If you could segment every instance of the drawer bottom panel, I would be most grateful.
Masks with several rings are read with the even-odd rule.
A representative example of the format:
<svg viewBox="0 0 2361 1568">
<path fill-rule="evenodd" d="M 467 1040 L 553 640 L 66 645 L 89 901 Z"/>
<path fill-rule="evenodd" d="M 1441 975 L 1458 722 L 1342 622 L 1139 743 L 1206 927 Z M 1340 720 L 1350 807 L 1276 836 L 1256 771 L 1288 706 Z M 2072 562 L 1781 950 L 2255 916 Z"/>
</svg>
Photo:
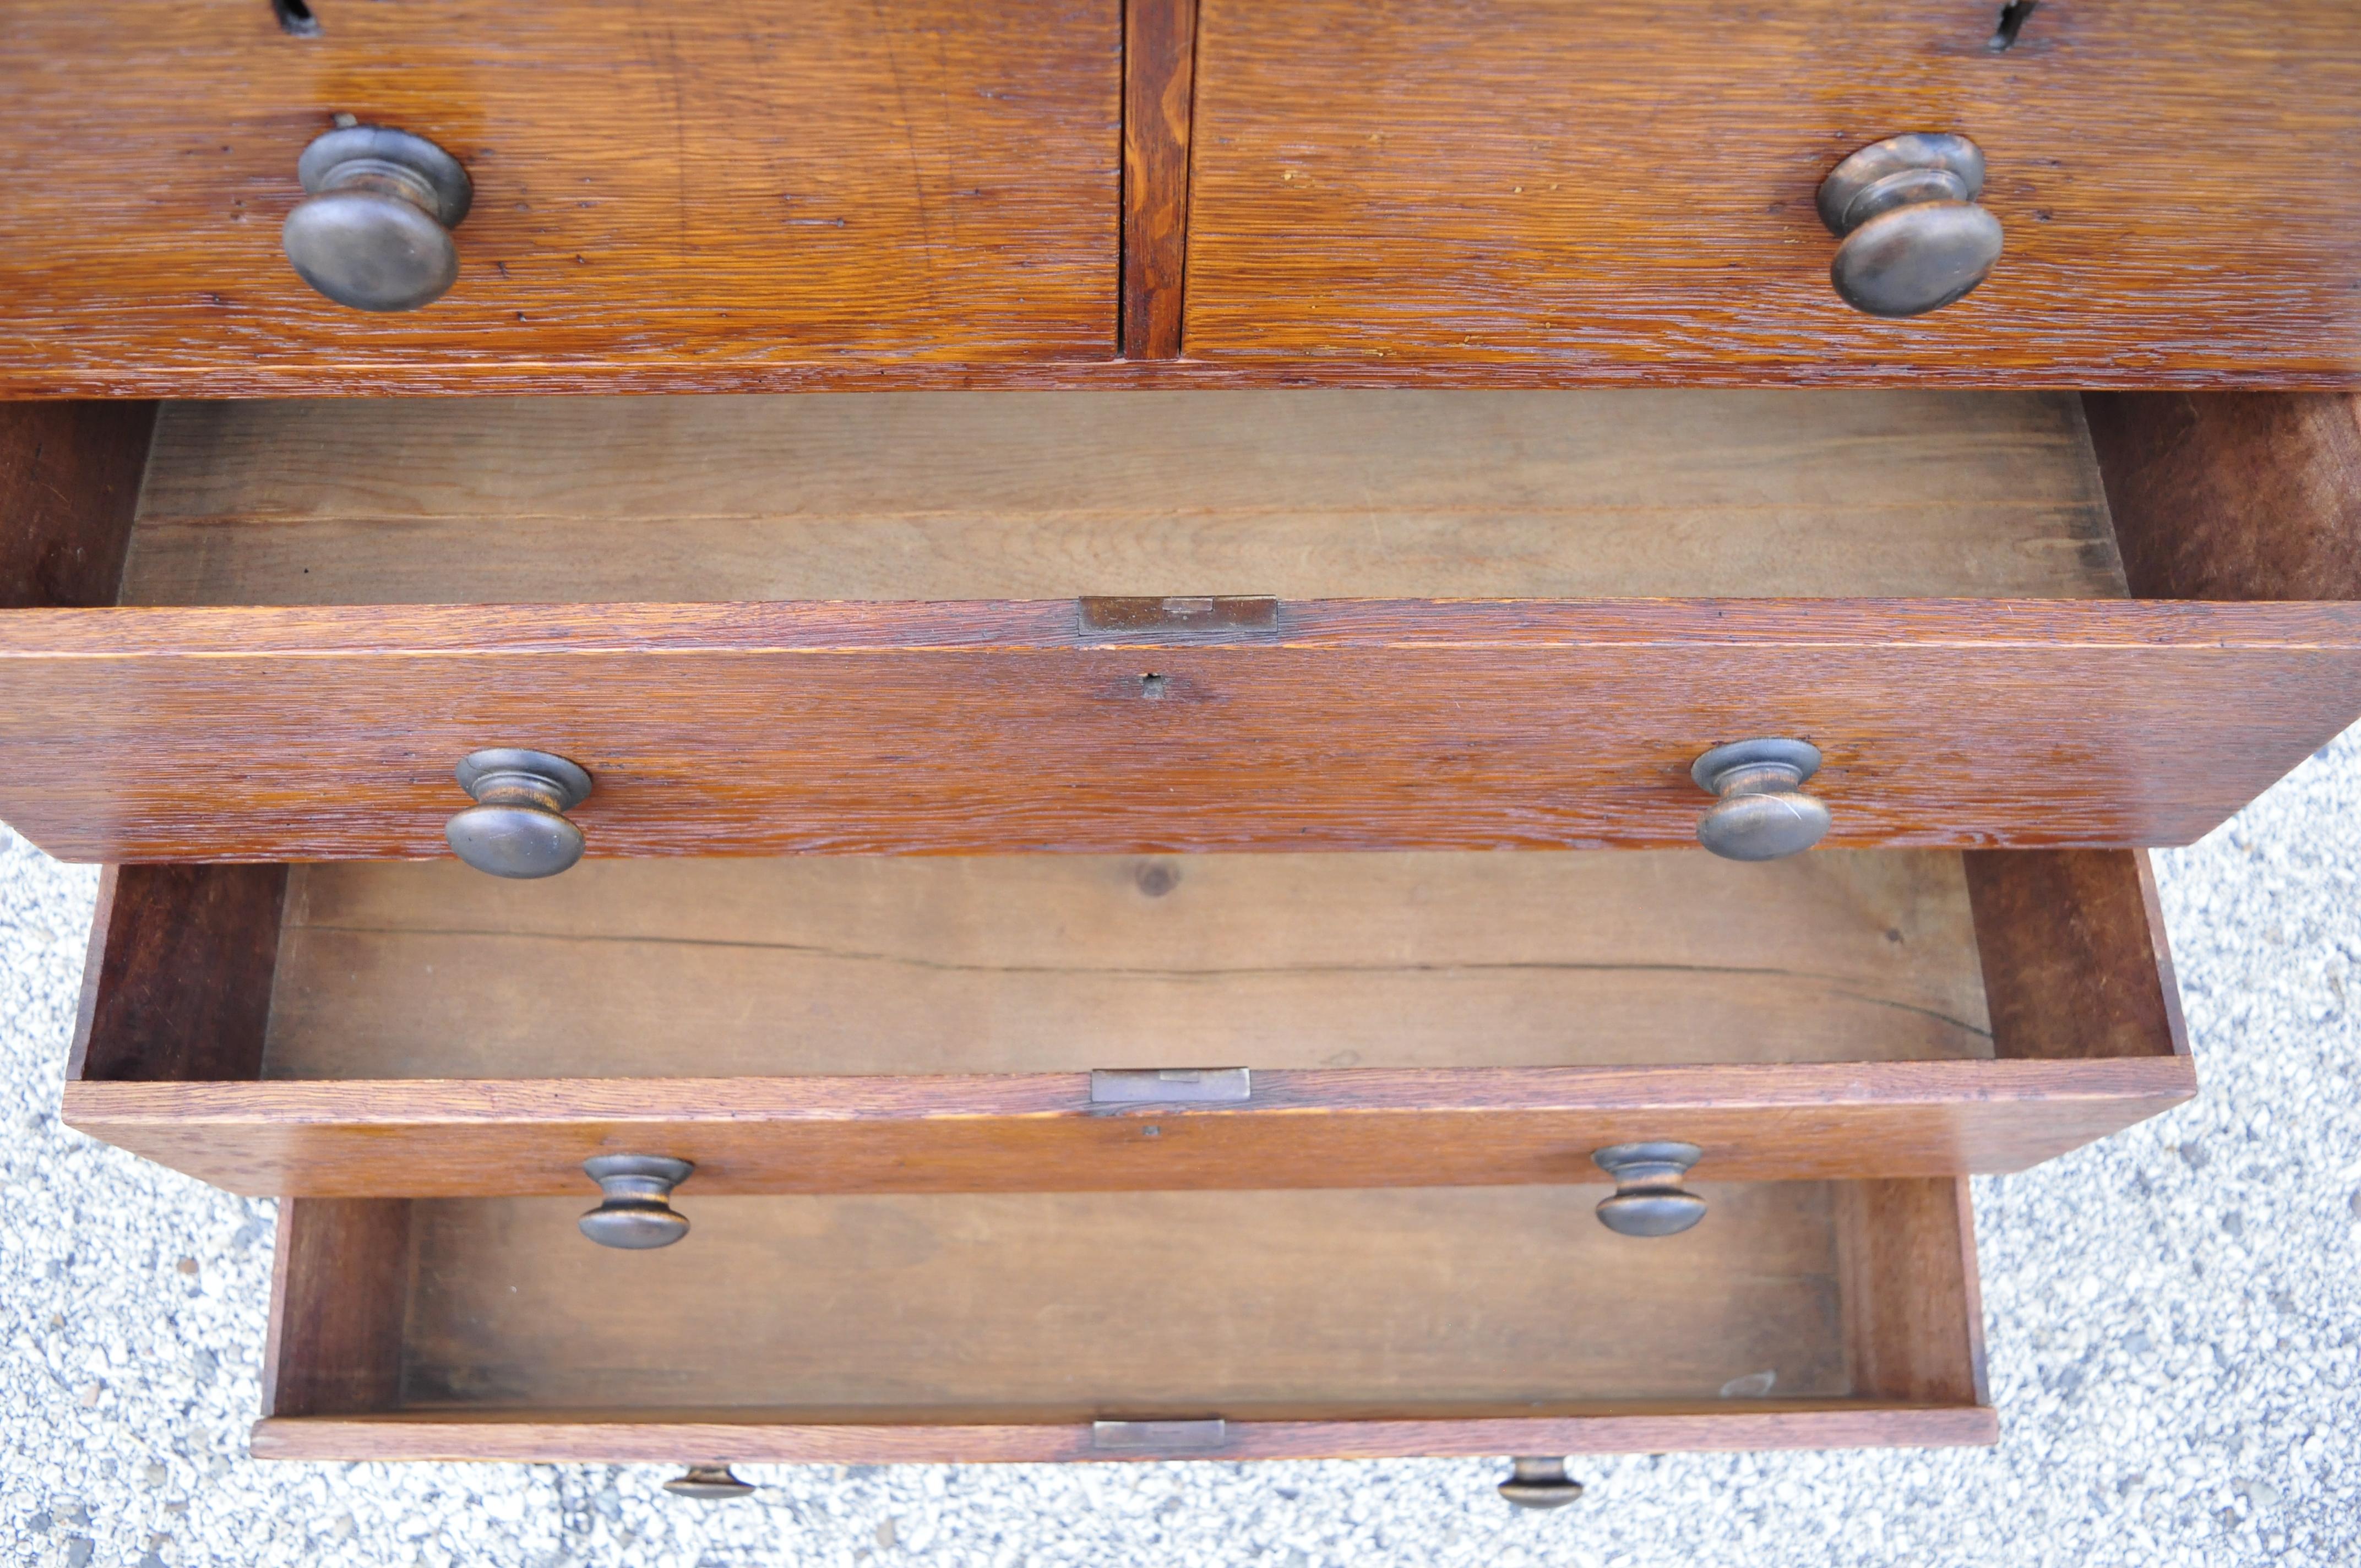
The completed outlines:
<svg viewBox="0 0 2361 1568">
<path fill-rule="evenodd" d="M 1962 1183 L 1932 1179 L 1698 1185 L 1708 1217 L 1683 1235 L 1642 1240 L 1608 1233 L 1590 1214 L 1597 1190 L 1546 1188 L 709 1198 L 680 1204 L 691 1234 L 659 1252 L 605 1250 L 577 1234 L 570 1200 L 292 1200 L 283 1210 L 265 1416 L 253 1442 L 260 1457 L 864 1462 L 1354 1456 L 1990 1442 L 1971 1229 Z"/>
</svg>

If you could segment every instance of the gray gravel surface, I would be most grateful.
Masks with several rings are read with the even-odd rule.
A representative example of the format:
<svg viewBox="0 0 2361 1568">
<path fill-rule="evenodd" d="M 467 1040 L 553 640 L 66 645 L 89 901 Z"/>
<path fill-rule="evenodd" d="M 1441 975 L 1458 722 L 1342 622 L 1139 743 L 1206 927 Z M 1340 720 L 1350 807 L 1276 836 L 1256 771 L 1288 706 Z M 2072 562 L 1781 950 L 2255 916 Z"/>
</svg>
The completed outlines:
<svg viewBox="0 0 2361 1568">
<path fill-rule="evenodd" d="M 1433 1565 L 2129 1564 L 2361 1563 L 2361 754 L 2358 730 L 2311 761 L 2221 832 L 2158 861 L 2204 1091 L 2193 1105 L 2027 1174 L 1975 1182 L 1993 1387 L 2004 1429 L 1996 1450 L 1629 1457 L 1579 1462 L 1589 1496 L 1558 1514 L 1516 1514 L 1492 1497 L 1493 1462 L 1036 1467 L 745 1467 L 759 1497 L 719 1506 L 668 1499 L 652 1468 L 255 1464 L 244 1445 L 257 1403 L 274 1204 L 232 1198 L 62 1129 L 55 1116 L 96 876 L 0 841 L 0 1036 L 5 1200 L 0 1202 L 0 1561 L 44 1564 L 793 1563 Z"/>
</svg>

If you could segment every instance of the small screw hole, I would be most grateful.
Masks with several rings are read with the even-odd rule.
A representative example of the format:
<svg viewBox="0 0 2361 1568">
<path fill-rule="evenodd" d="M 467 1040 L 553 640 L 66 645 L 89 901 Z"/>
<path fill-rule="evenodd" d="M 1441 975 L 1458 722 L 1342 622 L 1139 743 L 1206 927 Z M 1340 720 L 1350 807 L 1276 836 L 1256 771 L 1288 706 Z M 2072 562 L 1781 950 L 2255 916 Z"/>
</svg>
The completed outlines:
<svg viewBox="0 0 2361 1568">
<path fill-rule="evenodd" d="M 1140 677 L 1140 694 L 1145 699 L 1160 700 L 1167 696 L 1169 682 L 1167 677 L 1156 673 L 1147 673 Z"/>
<path fill-rule="evenodd" d="M 291 36 L 307 38 L 319 36 L 322 28 L 306 0 L 272 0 L 272 9 L 282 31 Z"/>
<path fill-rule="evenodd" d="M 1995 30 L 1986 45 L 1991 52 L 2004 52 L 2015 44 L 2024 27 L 2037 6 L 2039 0 L 2013 0 L 2002 9 Z"/>
</svg>

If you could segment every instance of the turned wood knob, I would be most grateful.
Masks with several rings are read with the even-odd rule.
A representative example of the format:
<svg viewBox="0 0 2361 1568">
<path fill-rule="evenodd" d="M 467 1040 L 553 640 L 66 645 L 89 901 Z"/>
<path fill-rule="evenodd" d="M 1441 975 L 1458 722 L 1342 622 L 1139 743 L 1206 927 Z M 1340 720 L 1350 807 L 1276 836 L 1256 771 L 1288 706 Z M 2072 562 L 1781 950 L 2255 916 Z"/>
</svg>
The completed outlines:
<svg viewBox="0 0 2361 1568">
<path fill-rule="evenodd" d="M 1829 810 L 1820 800 L 1801 793 L 1800 786 L 1817 772 L 1821 755 L 1810 743 L 1790 739 L 1764 738 L 1718 747 L 1698 757 L 1691 769 L 1693 782 L 1719 799 L 1700 819 L 1697 835 L 1700 845 L 1720 857 L 1745 861 L 1766 861 L 1797 853 L 1819 842 L 1830 827 Z"/>
<path fill-rule="evenodd" d="M 706 1500 L 724 1500 L 750 1496 L 757 1489 L 753 1486 L 741 1480 L 725 1464 L 691 1464 L 681 1475 L 664 1483 L 664 1488 L 672 1495 Z"/>
<path fill-rule="evenodd" d="M 476 751 L 462 761 L 455 771 L 458 783 L 478 803 L 450 817 L 445 837 L 455 853 L 468 865 L 493 875 L 516 879 L 544 878 L 568 870 L 579 861 L 586 846 L 582 830 L 562 814 L 588 797 L 593 784 L 589 773 L 565 758 L 536 751 L 501 748 Z"/>
<path fill-rule="evenodd" d="M 458 254 L 451 232 L 466 216 L 472 200 L 471 181 L 458 160 L 431 141 L 389 126 L 352 126 L 330 131 L 313 141 L 300 157 L 297 173 L 308 196 L 291 212 L 282 228 L 282 247 L 296 270 L 313 289 L 338 303 L 366 312 L 395 312 L 421 308 L 445 294 L 457 278 Z"/>
<path fill-rule="evenodd" d="M 1567 1477 L 1565 1459 L 1558 1457 L 1517 1457 L 1512 1460 L 1512 1475 L 1499 1485 L 1498 1491 L 1504 1499 L 1522 1508 L 1549 1509 L 1563 1507 L 1580 1498 L 1584 1489 L 1581 1484 Z"/>
<path fill-rule="evenodd" d="M 1698 1146 L 1682 1142 L 1661 1141 L 1619 1145 L 1595 1152 L 1593 1161 L 1617 1182 L 1617 1192 L 1597 1204 L 1597 1216 L 1609 1229 L 1623 1235 L 1648 1238 L 1674 1235 L 1690 1229 L 1705 1217 L 1706 1201 L 1681 1189 L 1680 1182 L 1702 1154 Z"/>
<path fill-rule="evenodd" d="M 671 1191 L 695 1169 L 692 1162 L 663 1157 L 619 1155 L 594 1157 L 585 1162 L 584 1171 L 599 1185 L 604 1198 L 598 1207 L 581 1216 L 577 1223 L 583 1234 L 600 1245 L 629 1250 L 647 1250 L 669 1245 L 683 1238 L 690 1229 L 688 1221 L 670 1207 Z"/>
<path fill-rule="evenodd" d="M 1817 208 L 1828 228 L 1841 238 L 1830 272 L 1838 294 L 1855 308 L 1874 315 L 1903 318 L 1943 308 L 1969 293 L 1989 275 L 2003 249 L 2003 232 L 1997 218 L 1975 203 L 1984 182 L 1984 158 L 1973 142 L 1954 134 L 1911 134 L 1890 137 L 1852 153 L 1825 178 L 1817 192 Z"/>
</svg>

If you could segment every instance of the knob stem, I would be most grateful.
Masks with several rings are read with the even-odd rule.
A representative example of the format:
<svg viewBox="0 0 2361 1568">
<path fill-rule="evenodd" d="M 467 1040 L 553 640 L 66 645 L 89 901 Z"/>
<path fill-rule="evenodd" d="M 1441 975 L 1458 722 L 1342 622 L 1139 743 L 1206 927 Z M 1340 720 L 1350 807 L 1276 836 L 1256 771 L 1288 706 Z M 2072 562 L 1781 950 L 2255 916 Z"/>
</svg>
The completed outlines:
<svg viewBox="0 0 2361 1568">
<path fill-rule="evenodd" d="M 664 1489 L 671 1495 L 704 1500 L 725 1500 L 751 1496 L 757 1488 L 737 1477 L 728 1464 L 692 1464 L 686 1467 L 683 1474 L 664 1483 Z"/>
<path fill-rule="evenodd" d="M 1843 239 L 1831 264 L 1831 281 L 1846 302 L 1872 316 L 1906 317 L 1935 311 L 1961 299 L 1987 278 L 2002 252 L 2003 236 L 1999 221 L 1976 203 L 1984 186 L 1984 155 L 1969 138 L 1949 133 L 1911 133 L 1881 140 L 1847 157 L 1823 180 L 1817 195 L 1817 211 L 1828 231 Z"/>
<path fill-rule="evenodd" d="M 305 281 L 337 303 L 373 313 L 417 309 L 442 296 L 457 279 L 458 253 L 450 231 L 464 220 L 472 203 L 472 182 L 459 161 L 432 141 L 392 127 L 352 125 L 333 130 L 312 141 L 299 159 L 297 174 L 308 196 L 288 214 L 281 239 L 290 260 Z"/>
<path fill-rule="evenodd" d="M 665 1157 L 615 1155 L 594 1157 L 585 1162 L 584 1171 L 599 1185 L 604 1199 L 598 1206 L 582 1216 L 577 1224 L 585 1235 L 600 1245 L 629 1250 L 647 1250 L 673 1245 L 687 1234 L 690 1223 L 669 1206 L 669 1198 L 675 1188 L 694 1171 L 692 1162 Z"/>
<path fill-rule="evenodd" d="M 1651 1141 L 1614 1146 L 1595 1152 L 1593 1161 L 1617 1183 L 1617 1191 L 1596 1206 L 1600 1223 L 1620 1234 L 1647 1238 L 1677 1234 L 1693 1227 L 1706 1215 L 1706 1201 L 1681 1189 L 1680 1182 L 1702 1155 L 1698 1146 L 1676 1141 Z"/>
<path fill-rule="evenodd" d="M 1501 1497 L 1517 1507 L 1534 1509 L 1550 1509 L 1563 1507 L 1580 1498 L 1584 1489 L 1581 1484 L 1569 1478 L 1563 1457 L 1517 1457 L 1512 1460 L 1512 1475 L 1497 1487 Z"/>
<path fill-rule="evenodd" d="M 1700 843 L 1713 853 L 1732 860 L 1754 861 L 1781 858 L 1812 847 L 1825 836 L 1831 822 L 1825 804 L 1800 792 L 1800 786 L 1818 770 L 1821 759 L 1817 748 L 1797 739 L 1764 738 L 1715 748 L 1697 759 L 1690 771 L 1694 783 L 1719 799 L 1702 817 L 1697 833 Z"/>
<path fill-rule="evenodd" d="M 455 773 L 458 782 L 478 804 L 454 816 L 446 826 L 446 839 L 462 861 L 490 874 L 519 879 L 545 877 L 566 871 L 579 861 L 587 845 L 581 829 L 562 815 L 589 796 L 593 780 L 585 769 L 563 757 L 531 750 L 502 748 L 476 751 L 461 762 Z"/>
</svg>

